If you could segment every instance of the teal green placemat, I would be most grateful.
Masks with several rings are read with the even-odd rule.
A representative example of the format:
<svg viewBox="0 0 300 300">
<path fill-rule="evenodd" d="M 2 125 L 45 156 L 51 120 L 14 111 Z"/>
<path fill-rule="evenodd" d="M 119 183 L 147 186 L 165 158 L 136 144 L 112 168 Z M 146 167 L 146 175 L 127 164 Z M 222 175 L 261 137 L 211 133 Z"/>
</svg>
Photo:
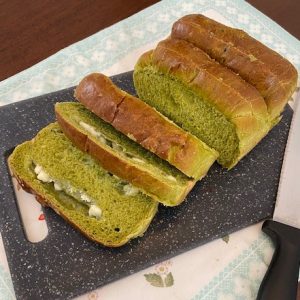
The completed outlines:
<svg viewBox="0 0 300 300">
<path fill-rule="evenodd" d="M 267 17 L 245 2 L 236 0 L 203 0 L 185 1 L 165 0 L 117 24 L 112 26 L 62 50 L 49 58 L 26 70 L 0 83 L 0 104 L 4 104 L 75 85 L 85 74 L 94 71 L 103 71 L 120 61 L 125 55 L 138 48 L 149 43 L 163 38 L 169 33 L 173 22 L 183 15 L 197 12 L 201 13 L 213 10 L 231 22 L 233 26 L 244 29 L 249 33 L 286 57 L 300 69 L 300 42 Z"/>
</svg>

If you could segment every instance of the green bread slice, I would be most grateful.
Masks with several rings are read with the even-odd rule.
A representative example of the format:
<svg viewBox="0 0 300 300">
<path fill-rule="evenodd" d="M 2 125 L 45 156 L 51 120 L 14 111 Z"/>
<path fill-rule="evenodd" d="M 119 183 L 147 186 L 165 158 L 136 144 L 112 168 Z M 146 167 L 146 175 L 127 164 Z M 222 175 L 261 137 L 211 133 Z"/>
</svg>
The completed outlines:
<svg viewBox="0 0 300 300">
<path fill-rule="evenodd" d="M 137 98 L 125 92 L 119 88 L 107 77 L 103 74 L 99 73 L 92 73 L 83 78 L 75 89 L 74 95 L 79 102 L 96 115 L 132 140 L 151 152 L 168 162 L 189 177 L 199 180 L 208 170 L 219 154 L 209 147 L 203 142 L 181 128 L 168 119 L 154 108 Z"/>
<path fill-rule="evenodd" d="M 110 247 L 117 247 L 127 243 L 130 239 L 143 235 L 157 211 L 158 203 L 142 193 L 138 192 L 131 194 L 126 193 L 127 183 L 113 176 L 102 168 L 95 160 L 75 147 L 63 133 L 57 123 L 53 123 L 40 131 L 34 139 L 17 146 L 9 158 L 9 166 L 12 172 L 24 189 L 36 195 L 37 199 L 44 205 L 52 208 L 61 216 L 91 240 Z"/>
<path fill-rule="evenodd" d="M 174 206 L 180 204 L 197 181 L 188 177 L 164 160 L 147 150 L 118 131 L 112 126 L 98 117 L 79 103 L 68 102 L 66 103 L 56 103 L 55 108 L 58 123 L 65 134 L 79 149 L 88 153 L 96 159 L 101 166 L 109 172 L 128 182 L 156 200 L 167 206 Z M 202 178 L 214 160 L 211 156 L 207 156 L 207 160 L 202 159 Z"/>
<path fill-rule="evenodd" d="M 244 81 L 236 74 L 214 61 L 205 53 L 191 44 L 180 40 L 167 39 L 159 43 L 155 50 L 146 52 L 142 55 L 135 66 L 134 75 L 134 84 L 139 97 L 148 104 L 154 107 L 172 121 L 201 140 L 209 146 L 219 152 L 218 162 L 223 166 L 229 169 L 235 166 L 268 132 L 272 126 L 264 100 L 255 88 Z"/>
<path fill-rule="evenodd" d="M 223 166 L 229 168 L 233 166 L 237 160 L 239 155 L 239 151 L 238 147 L 239 141 L 233 124 L 228 121 L 224 115 L 206 102 L 205 102 L 186 85 L 176 78 L 160 72 L 154 67 L 150 66 L 143 69 L 136 65 L 134 76 L 135 87 L 138 93 L 139 97 L 175 122 L 175 123 L 199 138 L 212 148 L 217 150 L 220 155 L 217 160 Z"/>
</svg>

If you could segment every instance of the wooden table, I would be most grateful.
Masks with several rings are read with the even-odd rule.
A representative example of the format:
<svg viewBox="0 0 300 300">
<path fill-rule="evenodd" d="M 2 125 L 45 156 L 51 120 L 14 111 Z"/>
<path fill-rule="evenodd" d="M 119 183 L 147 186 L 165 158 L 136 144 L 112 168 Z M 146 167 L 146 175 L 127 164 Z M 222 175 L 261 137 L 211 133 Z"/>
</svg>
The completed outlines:
<svg viewBox="0 0 300 300">
<path fill-rule="evenodd" d="M 56 0 L 0 0 L 0 81 L 9 77 L 31 66 L 53 54 L 59 50 L 125 18 L 158 1 L 154 0 L 64 0 L 54 1 Z M 300 0 L 247 0 L 253 5 L 277 22 L 296 37 L 300 39 Z"/>
<path fill-rule="evenodd" d="M 53 54 L 59 50 L 121 20 L 157 2 L 157 0 L 112 0 L 106 1 L 102 0 L 61 0 L 57 1 L 51 0 L 0 0 L 0 81 L 5 79 L 35 64 Z M 300 0 L 249 0 L 247 1 L 267 15 L 300 40 Z M 297 299 L 300 300 L 300 292 Z"/>
</svg>

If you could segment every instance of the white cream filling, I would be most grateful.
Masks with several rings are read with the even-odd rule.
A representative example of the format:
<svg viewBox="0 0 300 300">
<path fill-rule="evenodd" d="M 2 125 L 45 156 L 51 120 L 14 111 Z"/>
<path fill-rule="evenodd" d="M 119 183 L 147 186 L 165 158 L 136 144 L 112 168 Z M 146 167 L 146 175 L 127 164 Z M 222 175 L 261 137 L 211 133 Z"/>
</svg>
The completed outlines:
<svg viewBox="0 0 300 300">
<path fill-rule="evenodd" d="M 114 142 L 112 142 L 112 148 L 117 151 L 122 152 L 124 151 L 123 147 Z"/>
<path fill-rule="evenodd" d="M 96 128 L 82 121 L 81 122 L 80 120 L 79 125 L 83 128 L 93 136 L 97 138 L 102 143 L 108 145 L 108 141 L 104 135 L 95 129 Z M 124 150 L 122 146 L 114 142 L 111 142 L 111 145 L 112 149 L 116 150 L 120 154 L 124 156 L 126 156 L 127 153 Z M 129 152 L 127 158 L 132 160 L 138 163 L 145 164 L 145 161 L 139 158 L 133 157 Z"/>
<path fill-rule="evenodd" d="M 111 148 L 118 152 L 118 153 L 124 157 L 124 156 L 134 162 L 140 164 L 146 164 L 146 161 L 143 160 L 139 158 L 135 157 L 131 154 L 126 152 L 122 146 L 114 142 L 110 142 L 104 135 L 98 131 L 92 126 L 80 120 L 79 125 L 83 128 L 93 136 L 97 138 L 102 144 L 109 145 L 109 143 L 111 143 Z M 177 182 L 177 180 L 174 176 L 170 175 L 168 175 L 159 169 L 158 171 L 163 175 L 169 180 L 175 182 Z M 128 134 L 128 137 L 132 139 L 132 135 Z"/>
<path fill-rule="evenodd" d="M 145 164 L 145 161 L 141 159 L 134 157 L 131 159 L 136 162 L 141 164 Z"/>
<path fill-rule="evenodd" d="M 97 206 L 93 204 L 92 204 L 89 209 L 89 216 L 91 217 L 95 217 L 96 219 L 100 219 L 100 218 L 102 214 L 102 210 Z"/>
<path fill-rule="evenodd" d="M 54 189 L 57 191 L 64 191 L 71 196 L 79 201 L 83 202 L 89 206 L 89 216 L 92 217 L 99 219 L 102 213 L 102 212 L 101 208 L 94 204 L 92 203 L 94 202 L 88 195 L 81 191 L 79 191 L 75 189 L 71 186 L 64 186 L 59 182 L 50 177 L 43 169 L 40 165 L 36 165 L 34 169 L 35 174 L 37 175 L 37 179 L 45 183 L 53 183 L 54 185 Z"/>
<path fill-rule="evenodd" d="M 79 125 L 83 128 L 93 136 L 97 138 L 101 143 L 106 144 L 107 144 L 107 142 L 104 136 L 99 132 L 92 126 L 82 121 L 81 122 L 80 120 Z"/>
<path fill-rule="evenodd" d="M 94 127 L 82 121 L 81 122 L 80 120 L 79 125 L 82 127 L 92 135 L 96 137 L 101 136 L 101 134 L 98 134 L 100 133 L 96 131 Z"/>
<path fill-rule="evenodd" d="M 92 202 L 91 198 L 86 195 L 85 193 L 81 192 L 79 192 L 80 197 L 81 201 L 85 202 L 86 203 L 92 203 Z"/>
<path fill-rule="evenodd" d="M 126 196 L 134 196 L 138 194 L 139 193 L 139 189 L 135 187 L 130 184 L 127 184 L 123 186 L 123 190 Z"/>
<path fill-rule="evenodd" d="M 59 183 L 55 182 L 54 181 L 54 186 L 55 190 L 60 191 L 64 190 L 63 189 Z"/>
<path fill-rule="evenodd" d="M 176 182 L 177 181 L 176 178 L 171 175 L 167 175 L 166 178 L 172 181 Z"/>
</svg>

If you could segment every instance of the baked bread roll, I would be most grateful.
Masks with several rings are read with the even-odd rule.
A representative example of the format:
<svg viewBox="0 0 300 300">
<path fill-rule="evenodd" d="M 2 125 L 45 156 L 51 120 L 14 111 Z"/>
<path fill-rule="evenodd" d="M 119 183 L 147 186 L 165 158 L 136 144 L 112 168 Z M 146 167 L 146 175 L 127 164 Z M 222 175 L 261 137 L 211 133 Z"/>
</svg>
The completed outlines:
<svg viewBox="0 0 300 300">
<path fill-rule="evenodd" d="M 167 161 L 188 176 L 197 179 L 202 178 L 206 173 L 218 155 L 216 151 L 211 148 L 191 134 L 183 130 L 154 109 L 139 99 L 132 96 L 116 87 L 109 78 L 102 74 L 98 73 L 94 73 L 87 76 L 80 82 L 75 91 L 75 97 L 85 106 L 91 111 L 98 116 L 131 139 L 138 143 L 161 158 Z"/>
<path fill-rule="evenodd" d="M 295 90 L 296 89 L 298 73 L 294 66 L 287 60 L 277 53 L 250 36 L 244 31 L 226 26 L 204 16 L 197 14 L 185 16 L 174 23 L 171 36 L 177 39 L 181 39 L 192 43 L 207 53 L 212 58 L 241 76 L 245 80 L 254 86 L 261 94 L 264 98 L 273 122 L 276 123 L 280 114 L 283 110 L 285 105 Z"/>
<path fill-rule="evenodd" d="M 111 247 L 118 247 L 125 244 L 131 239 L 142 235 L 149 225 L 157 211 L 158 203 L 140 192 L 134 195 L 128 195 L 124 187 L 129 184 L 113 176 L 100 167 L 98 163 L 87 154 L 77 149 L 63 133 L 57 123 L 53 123 L 40 131 L 34 139 L 17 146 L 9 158 L 9 165 L 13 174 L 24 189 L 35 195 L 40 203 L 53 209 L 62 217 L 80 231 L 88 238 L 98 243 Z"/>
<path fill-rule="evenodd" d="M 259 142 L 266 134 L 270 128 L 271 124 L 265 101 L 256 89 L 231 70 L 219 64 L 199 48 L 188 42 L 182 40 L 166 39 L 158 44 L 155 49 L 142 55 L 135 66 L 134 75 L 134 82 L 136 90 L 140 98 L 166 116 L 178 125 L 191 133 L 219 152 L 218 162 L 225 167 L 231 168 Z"/>
<path fill-rule="evenodd" d="M 58 123 L 65 134 L 77 147 L 91 155 L 106 170 L 123 180 L 132 184 L 133 186 L 128 186 L 127 193 L 132 194 L 136 193 L 140 190 L 151 197 L 167 206 L 172 206 L 180 204 L 194 185 L 196 181 L 188 177 L 165 161 L 148 151 L 144 149 L 138 144 L 128 138 L 88 110 L 81 103 L 68 102 L 70 103 L 56 103 L 55 110 Z"/>
</svg>

